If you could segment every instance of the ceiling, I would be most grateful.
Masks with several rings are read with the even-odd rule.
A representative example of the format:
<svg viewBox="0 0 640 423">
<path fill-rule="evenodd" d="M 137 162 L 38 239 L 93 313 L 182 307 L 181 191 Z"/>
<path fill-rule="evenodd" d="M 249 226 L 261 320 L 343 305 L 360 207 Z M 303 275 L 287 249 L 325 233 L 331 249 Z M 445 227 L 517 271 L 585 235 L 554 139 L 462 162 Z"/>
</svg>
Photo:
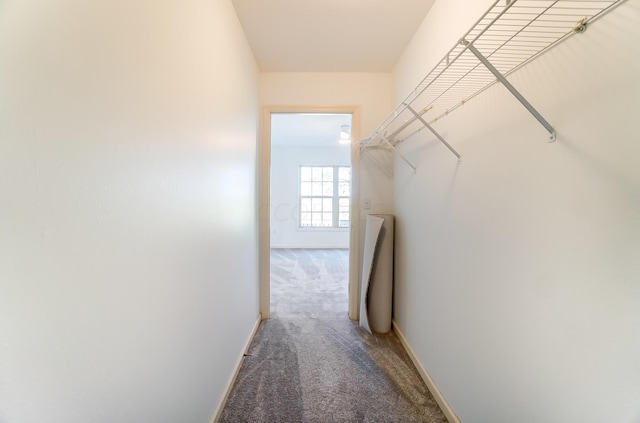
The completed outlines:
<svg viewBox="0 0 640 423">
<path fill-rule="evenodd" d="M 435 0 L 232 0 L 261 72 L 390 72 Z"/>
<path fill-rule="evenodd" d="M 340 145 L 338 142 L 342 125 L 347 125 L 351 126 L 351 120 L 352 116 L 349 114 L 322 114 L 300 113 L 273 113 L 271 120 L 271 145 L 274 147 L 289 147 L 293 146 L 300 147 L 334 147 Z"/>
</svg>

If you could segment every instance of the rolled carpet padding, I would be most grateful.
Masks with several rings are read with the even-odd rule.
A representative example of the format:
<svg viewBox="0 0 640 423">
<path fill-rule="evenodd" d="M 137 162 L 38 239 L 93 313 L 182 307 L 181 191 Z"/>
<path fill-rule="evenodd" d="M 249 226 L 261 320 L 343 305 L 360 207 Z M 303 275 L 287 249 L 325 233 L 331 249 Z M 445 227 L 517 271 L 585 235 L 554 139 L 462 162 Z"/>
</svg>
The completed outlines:
<svg viewBox="0 0 640 423">
<path fill-rule="evenodd" d="M 364 247 L 360 305 L 360 326 L 370 333 L 374 332 L 385 333 L 391 329 L 393 284 L 393 255 L 394 233 L 394 216 L 386 214 L 368 215 L 366 225 Z"/>
</svg>

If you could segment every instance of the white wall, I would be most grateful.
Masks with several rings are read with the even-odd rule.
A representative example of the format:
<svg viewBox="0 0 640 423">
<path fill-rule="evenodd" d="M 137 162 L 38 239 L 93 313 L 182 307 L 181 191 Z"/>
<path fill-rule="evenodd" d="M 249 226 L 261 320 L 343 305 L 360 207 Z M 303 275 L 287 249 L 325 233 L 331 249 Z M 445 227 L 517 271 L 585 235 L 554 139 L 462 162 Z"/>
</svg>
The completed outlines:
<svg viewBox="0 0 640 423">
<path fill-rule="evenodd" d="M 30 0 L 0 3 L 0 302 L 0 423 L 52 422 L 209 422 L 258 315 L 256 245 L 255 159 L 257 111 L 257 68 L 229 0 L 196 0 L 159 2 L 149 0 L 47 1 Z"/>
<path fill-rule="evenodd" d="M 438 141 L 424 133 L 404 143 L 401 148 L 418 166 L 416 175 L 401 161 L 396 160 L 395 211 L 397 216 L 395 318 L 427 370 L 463 422 L 563 422 L 640 422 L 640 230 L 640 149 L 637 113 L 640 108 L 640 49 L 640 3 L 627 2 L 591 26 L 584 34 L 575 36 L 508 78 L 558 131 L 557 143 L 547 144 L 547 133 L 502 86 L 495 86 L 437 123 L 436 128 L 463 156 L 462 164 Z M 395 70 L 396 100 L 401 99 L 440 58 L 489 5 L 489 1 L 438 0 Z"/>
<path fill-rule="evenodd" d="M 351 166 L 351 152 L 349 146 L 335 144 L 335 147 L 296 147 L 290 146 L 272 147 L 271 164 L 271 211 L 270 215 L 271 227 L 271 248 L 349 248 L 349 230 L 345 228 L 299 228 L 300 209 L 299 190 L 299 166 L 304 165 L 310 166 L 319 165 L 338 165 Z"/>
<path fill-rule="evenodd" d="M 296 106 L 359 106 L 361 118 L 360 128 L 352 127 L 354 138 L 368 136 L 391 110 L 392 103 L 391 74 L 365 73 L 261 73 L 259 82 L 260 100 L 261 105 Z M 368 199 L 371 204 L 371 210 L 360 210 L 360 236 L 363 241 L 367 213 L 390 213 L 393 209 L 393 179 L 388 176 L 389 171 L 382 166 L 372 164 L 372 153 L 366 153 L 360 157 L 359 186 L 358 191 L 360 200 Z M 381 161 L 380 157 L 375 160 Z"/>
</svg>

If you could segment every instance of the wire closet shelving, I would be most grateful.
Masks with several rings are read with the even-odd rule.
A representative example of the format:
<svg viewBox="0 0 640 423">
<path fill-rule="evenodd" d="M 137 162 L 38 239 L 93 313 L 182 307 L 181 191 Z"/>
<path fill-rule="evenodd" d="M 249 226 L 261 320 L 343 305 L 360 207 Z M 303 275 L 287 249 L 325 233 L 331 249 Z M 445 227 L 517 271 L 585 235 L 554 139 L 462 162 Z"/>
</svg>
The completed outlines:
<svg viewBox="0 0 640 423">
<path fill-rule="evenodd" d="M 540 123 L 550 133 L 549 142 L 555 141 L 556 133 L 551 125 L 510 83 L 506 77 L 554 46 L 571 36 L 585 31 L 588 25 L 625 0 L 496 0 L 492 5 L 472 27 L 404 100 L 376 129 L 370 136 L 360 141 L 361 149 L 378 147 L 393 150 L 398 143 L 426 128 L 460 160 L 460 154 L 432 127 L 433 123 L 447 115 L 496 83 L 502 83 Z M 399 153 L 405 162 L 415 170 L 415 166 Z"/>
</svg>

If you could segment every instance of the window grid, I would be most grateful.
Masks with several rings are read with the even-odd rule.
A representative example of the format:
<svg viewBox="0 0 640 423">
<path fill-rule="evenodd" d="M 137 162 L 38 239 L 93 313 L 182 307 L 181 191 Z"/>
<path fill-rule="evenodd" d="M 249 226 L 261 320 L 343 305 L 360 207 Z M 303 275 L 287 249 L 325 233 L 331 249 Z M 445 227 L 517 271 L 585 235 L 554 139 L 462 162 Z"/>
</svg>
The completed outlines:
<svg viewBox="0 0 640 423">
<path fill-rule="evenodd" d="M 347 166 L 300 166 L 300 213 L 299 227 L 304 228 L 314 227 L 337 228 L 349 228 L 351 168 Z"/>
</svg>

